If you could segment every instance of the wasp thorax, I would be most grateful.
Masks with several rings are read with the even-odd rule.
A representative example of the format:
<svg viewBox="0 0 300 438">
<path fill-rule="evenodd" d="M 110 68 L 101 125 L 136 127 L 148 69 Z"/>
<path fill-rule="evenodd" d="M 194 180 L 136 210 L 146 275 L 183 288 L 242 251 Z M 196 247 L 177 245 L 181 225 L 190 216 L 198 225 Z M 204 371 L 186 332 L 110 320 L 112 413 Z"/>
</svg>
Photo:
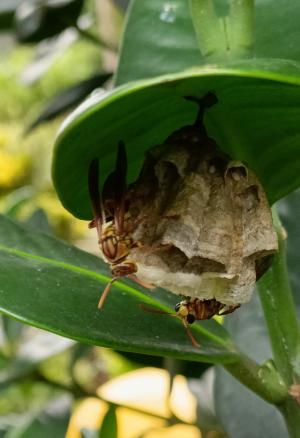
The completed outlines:
<svg viewBox="0 0 300 438">
<path fill-rule="evenodd" d="M 220 152 L 214 141 L 206 135 L 204 130 L 193 125 L 184 127 L 174 133 L 162 144 L 149 151 L 139 178 L 130 188 L 130 215 L 138 219 L 132 237 L 141 243 L 138 248 L 131 250 L 131 258 L 137 264 L 139 278 L 177 294 L 205 300 L 215 299 L 221 303 L 232 306 L 249 301 L 257 278 L 261 276 L 267 268 L 272 254 L 277 248 L 277 239 L 273 228 L 270 208 L 264 191 L 254 172 L 241 162 L 232 160 Z M 181 305 L 176 312 L 187 312 L 186 308 Z"/>
<path fill-rule="evenodd" d="M 187 305 L 184 301 L 179 303 L 175 306 L 175 310 L 178 316 L 183 317 L 187 317 L 189 312 L 188 309 Z"/>
</svg>

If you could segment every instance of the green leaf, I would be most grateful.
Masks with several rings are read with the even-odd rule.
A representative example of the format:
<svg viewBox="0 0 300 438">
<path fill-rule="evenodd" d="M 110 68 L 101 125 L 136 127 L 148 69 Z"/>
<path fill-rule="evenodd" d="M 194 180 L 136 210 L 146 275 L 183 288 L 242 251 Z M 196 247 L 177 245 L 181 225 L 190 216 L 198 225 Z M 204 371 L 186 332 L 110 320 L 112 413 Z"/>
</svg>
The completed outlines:
<svg viewBox="0 0 300 438">
<path fill-rule="evenodd" d="M 126 143 L 129 166 L 129 180 L 133 181 L 137 176 L 141 168 L 145 151 L 152 146 L 160 144 L 174 131 L 183 126 L 194 122 L 198 108 L 197 104 L 186 100 L 185 96 L 202 96 L 209 91 L 214 91 L 219 102 L 206 112 L 205 122 L 209 133 L 217 142 L 221 149 L 233 158 L 247 163 L 257 174 L 267 193 L 270 203 L 274 202 L 300 185 L 300 109 L 299 105 L 300 93 L 300 64 L 291 64 L 285 61 L 277 61 L 276 66 L 272 60 L 260 60 L 237 64 L 233 67 L 208 66 L 144 81 L 133 83 L 120 87 L 105 95 L 95 95 L 82 104 L 65 122 L 57 140 L 53 164 L 53 177 L 55 186 L 64 207 L 80 219 L 91 219 L 92 213 L 88 192 L 87 177 L 90 162 L 96 157 L 100 158 L 103 179 L 114 167 L 117 143 L 121 139 Z"/>
<path fill-rule="evenodd" d="M 116 84 L 119 85 L 130 81 L 148 77 L 152 77 L 163 74 L 180 71 L 189 67 L 198 65 L 205 60 L 199 51 L 194 30 L 189 11 L 188 0 L 174 0 L 171 2 L 164 2 L 160 0 L 153 0 L 149 1 L 139 0 L 134 0 L 131 5 L 122 44 L 118 68 L 116 75 Z"/>
<path fill-rule="evenodd" d="M 98 437 L 101 438 L 117 438 L 118 434 L 117 420 L 116 413 L 116 407 L 112 405 L 111 404 L 107 412 L 104 417 L 100 428 Z"/>
<path fill-rule="evenodd" d="M 206 63 L 206 61 L 199 51 L 189 9 L 188 0 L 172 0 L 172 2 L 163 2 L 159 0 L 146 1 L 142 0 L 134 0 L 128 12 L 127 24 L 124 34 L 120 59 L 116 80 L 118 85 L 129 81 L 152 77 L 167 73 L 175 72 Z M 254 52 L 255 58 L 279 58 L 300 61 L 300 35 L 299 31 L 300 9 L 300 3 L 290 0 L 255 0 L 255 33 Z M 229 13 L 228 1 L 219 0 L 214 2 L 216 6 L 216 11 L 221 18 Z"/>
<path fill-rule="evenodd" d="M 149 354 L 166 355 L 199 361 L 230 362 L 236 359 L 235 350 L 223 327 L 214 320 L 195 324 L 193 330 L 194 334 L 201 344 L 201 350 L 192 346 L 180 321 L 176 318 L 144 312 L 138 307 L 141 303 L 171 311 L 178 300 L 178 296 L 159 290 L 152 292 L 141 289 L 133 288 L 130 282 L 116 282 L 101 313 L 97 308 L 99 297 L 110 278 L 105 264 L 96 257 L 65 244 L 47 235 L 36 233 L 0 216 L 0 310 L 23 322 L 84 342 L 123 350 Z"/>
<path fill-rule="evenodd" d="M 283 418 L 277 409 L 260 398 L 235 379 L 222 368 L 217 366 L 214 386 L 216 414 L 228 436 L 236 438 L 250 438 L 255 437 L 274 438 L 286 438 L 288 434 Z M 259 301 L 256 294 L 250 304 L 244 306 L 230 318 L 226 318 L 225 325 L 232 335 L 242 351 L 255 360 L 262 363 L 271 357 L 271 351 L 264 319 Z"/>
<path fill-rule="evenodd" d="M 44 107 L 39 115 L 31 124 L 27 129 L 27 133 L 31 132 L 31 131 L 44 122 L 49 121 L 61 114 L 74 107 L 79 103 L 96 88 L 101 86 L 111 77 L 112 73 L 100 73 L 102 74 L 97 74 L 74 85 L 66 89 L 54 96 L 52 100 Z"/>
</svg>

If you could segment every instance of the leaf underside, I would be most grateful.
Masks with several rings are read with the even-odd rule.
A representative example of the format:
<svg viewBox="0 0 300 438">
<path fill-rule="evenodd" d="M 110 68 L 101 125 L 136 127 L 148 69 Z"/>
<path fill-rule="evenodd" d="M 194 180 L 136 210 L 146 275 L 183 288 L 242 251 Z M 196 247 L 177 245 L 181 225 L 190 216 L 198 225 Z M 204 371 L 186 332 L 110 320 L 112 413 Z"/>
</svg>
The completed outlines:
<svg viewBox="0 0 300 438">
<path fill-rule="evenodd" d="M 137 176 L 141 168 L 145 151 L 155 145 L 161 144 L 175 130 L 194 122 L 198 105 L 185 99 L 185 96 L 202 96 L 209 91 L 214 91 L 219 102 L 206 112 L 205 122 L 209 135 L 215 139 L 222 150 L 234 159 L 242 161 L 256 172 L 266 191 L 270 204 L 300 186 L 300 109 L 299 105 L 300 93 L 300 68 L 284 61 L 276 63 L 264 61 L 253 61 L 229 67 L 208 66 L 153 79 L 129 84 L 116 89 L 107 95 L 94 96 L 75 111 L 65 123 L 57 140 L 53 164 L 53 177 L 56 189 L 63 204 L 72 214 L 82 219 L 91 219 L 92 215 L 87 184 L 88 165 L 96 157 L 100 159 L 102 179 L 114 168 L 117 145 L 120 140 L 124 141 L 127 149 L 129 166 L 129 181 L 133 181 Z"/>
</svg>

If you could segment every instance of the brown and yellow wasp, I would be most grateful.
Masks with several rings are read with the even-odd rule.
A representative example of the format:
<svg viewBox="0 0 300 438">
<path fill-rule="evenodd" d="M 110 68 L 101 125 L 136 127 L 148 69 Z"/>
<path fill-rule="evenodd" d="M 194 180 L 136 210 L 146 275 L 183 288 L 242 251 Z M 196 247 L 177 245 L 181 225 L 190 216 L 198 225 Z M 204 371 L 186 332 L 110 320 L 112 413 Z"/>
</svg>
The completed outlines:
<svg viewBox="0 0 300 438">
<path fill-rule="evenodd" d="M 187 298 L 181 301 L 175 305 L 175 314 L 166 312 L 161 310 L 153 309 L 143 305 L 140 305 L 142 309 L 151 313 L 165 314 L 170 316 L 179 317 L 182 321 L 188 335 L 192 343 L 195 347 L 199 348 L 200 346 L 189 329 L 189 325 L 193 324 L 197 320 L 205 320 L 210 319 L 214 316 L 218 315 L 219 316 L 225 315 L 231 313 L 241 305 L 226 305 L 220 302 L 215 299 L 211 299 L 201 300 L 198 298 L 192 298 L 187 297 Z"/>
<path fill-rule="evenodd" d="M 88 182 L 89 192 L 92 205 L 94 219 L 89 223 L 89 228 L 97 228 L 99 246 L 105 260 L 110 266 L 112 277 L 113 277 L 104 290 L 97 307 L 101 309 L 113 283 L 115 281 L 121 277 L 127 277 L 147 288 L 155 287 L 145 283 L 136 277 L 137 267 L 136 263 L 128 258 L 130 254 L 130 250 L 138 246 L 138 243 L 133 240 L 131 233 L 134 228 L 134 222 L 129 223 L 129 219 L 126 178 L 127 168 L 127 160 L 126 151 L 124 143 L 121 140 L 118 145 L 118 149 L 115 169 L 107 178 L 103 186 L 102 194 L 99 189 L 99 159 L 94 159 L 91 163 L 89 169 Z"/>
<path fill-rule="evenodd" d="M 214 299 L 201 300 L 197 298 L 190 299 L 188 298 L 176 304 L 175 309 L 176 314 L 182 321 L 186 329 L 188 335 L 191 340 L 192 344 L 197 347 L 201 346 L 197 342 L 189 329 L 189 325 L 194 323 L 197 320 L 205 320 L 210 319 L 214 316 L 218 315 L 220 316 L 225 315 L 231 313 L 241 305 L 226 305 Z"/>
</svg>

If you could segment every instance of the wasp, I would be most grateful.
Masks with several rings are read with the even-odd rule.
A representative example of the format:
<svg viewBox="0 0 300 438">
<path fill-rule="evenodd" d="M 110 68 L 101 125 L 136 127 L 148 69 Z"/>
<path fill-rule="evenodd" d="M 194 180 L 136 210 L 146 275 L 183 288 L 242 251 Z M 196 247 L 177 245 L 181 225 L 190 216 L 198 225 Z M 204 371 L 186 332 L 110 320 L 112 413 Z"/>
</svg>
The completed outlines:
<svg viewBox="0 0 300 438">
<path fill-rule="evenodd" d="M 88 177 L 88 186 L 93 212 L 93 219 L 89 224 L 89 228 L 97 228 L 99 246 L 105 260 L 110 266 L 112 278 L 105 288 L 101 296 L 97 307 L 101 309 L 113 283 L 118 279 L 122 277 L 128 277 L 144 287 L 152 289 L 155 286 L 144 283 L 136 277 L 137 267 L 136 263 L 129 259 L 131 249 L 139 246 L 138 242 L 134 241 L 131 234 L 134 226 L 129 220 L 128 202 L 126 178 L 127 170 L 127 157 L 124 143 L 120 140 L 118 147 L 115 170 L 107 177 L 104 183 L 102 193 L 99 188 L 99 160 L 95 159 L 90 163 Z"/>
<path fill-rule="evenodd" d="M 141 304 L 141 308 L 146 311 L 153 313 L 163 314 L 171 316 L 180 318 L 186 330 L 188 336 L 191 341 L 192 345 L 197 348 L 200 348 L 200 344 L 196 340 L 189 328 L 189 325 L 193 324 L 197 320 L 205 320 L 210 319 L 216 315 L 221 316 L 231 313 L 235 310 L 241 306 L 239 305 L 227 305 L 220 302 L 215 299 L 211 299 L 201 300 L 198 298 L 193 298 L 187 297 L 175 305 L 175 314 L 166 312 L 165 311 L 149 308 Z"/>
<path fill-rule="evenodd" d="M 226 305 L 214 299 L 201 300 L 197 298 L 192 299 L 188 298 L 182 301 L 181 301 L 175 305 L 175 310 L 176 314 L 182 321 L 186 329 L 188 335 L 191 341 L 194 346 L 199 348 L 200 346 L 196 340 L 189 329 L 189 325 L 193 324 L 197 320 L 205 320 L 210 319 L 216 315 L 220 316 L 232 313 L 236 309 L 241 305 Z"/>
</svg>

